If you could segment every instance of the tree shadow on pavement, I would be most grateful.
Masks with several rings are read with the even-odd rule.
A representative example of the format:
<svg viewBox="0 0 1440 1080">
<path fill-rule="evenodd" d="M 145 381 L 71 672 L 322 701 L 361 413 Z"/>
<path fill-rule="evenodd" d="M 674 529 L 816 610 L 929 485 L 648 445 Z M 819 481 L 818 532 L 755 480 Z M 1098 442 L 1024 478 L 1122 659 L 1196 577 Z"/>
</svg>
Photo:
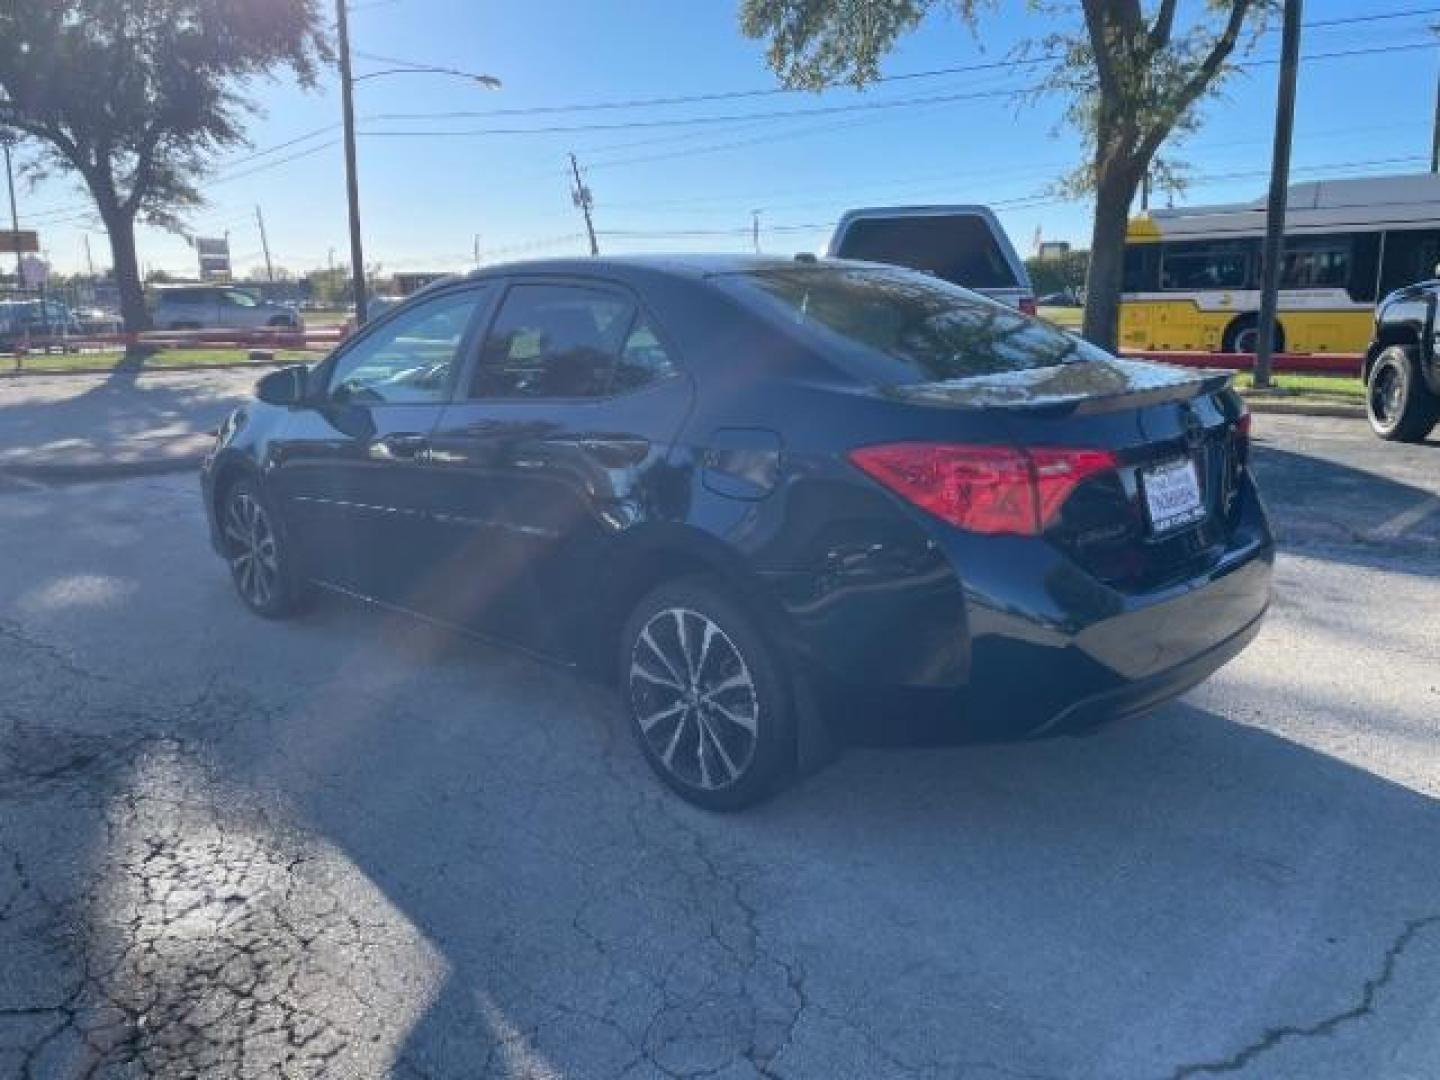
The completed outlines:
<svg viewBox="0 0 1440 1080">
<path fill-rule="evenodd" d="M 187 373 L 143 374 L 137 371 L 106 376 L 26 376 L 0 382 L 0 467 L 45 467 L 75 464 L 110 466 L 171 456 L 178 451 L 193 451 L 194 438 L 213 432 L 229 411 L 249 395 L 255 374 Z"/>
<path fill-rule="evenodd" d="M 1417 753 L 1416 716 L 1366 718 L 1363 672 L 1343 702 L 1316 685 L 1301 707 L 1342 734 L 1301 743 L 1263 729 L 1287 695 L 1241 662 L 1185 701 L 1081 739 L 923 750 L 857 750 L 754 812 L 719 817 L 690 809 L 656 783 L 607 695 L 559 671 L 386 613 L 334 601 L 289 624 L 255 620 L 233 599 L 189 490 L 176 501 L 166 481 L 5 497 L 0 520 L 17 556 L 0 576 L 0 942 L 0 1073 L 21 1071 L 9 1045 L 83 1013 L 93 1024 L 73 1047 L 133 1064 L 153 1052 L 173 1076 L 205 1073 L 268 1063 L 297 1075 L 644 1077 L 1115 1077 L 1435 1075 L 1440 1052 L 1432 1005 L 1440 994 L 1440 807 L 1430 790 L 1398 784 L 1394 754 Z M 84 1074 L 37 1056 L 36 1075 Z"/>
<path fill-rule="evenodd" d="M 368 678 L 363 696 L 350 684 L 340 735 L 316 713 L 287 722 L 286 739 L 254 763 L 265 783 L 280 783 L 316 830 L 338 845 L 446 958 L 448 978 L 396 1058 L 401 1075 L 474 1075 L 488 1065 L 503 1075 L 640 1075 L 953 1076 L 984 1064 L 1023 1075 L 1117 1077 L 1203 1074 L 1246 1054 L 1279 1066 L 1271 1075 L 1323 1075 L 1308 1054 L 1356 1053 L 1372 1075 L 1394 1044 L 1336 1040 L 1316 1051 L 1303 1032 L 1332 1022 L 1337 1034 L 1376 1005 L 1376 980 L 1396 984 L 1389 1014 L 1398 1038 L 1414 1039 L 1440 983 L 1432 958 L 1440 936 L 1440 867 L 1427 854 L 1440 820 L 1435 800 L 1304 746 L 1185 703 L 1082 739 L 924 751 L 856 751 L 771 804 L 744 815 L 712 816 L 687 808 L 657 786 L 603 696 L 523 661 L 494 660 L 442 644 L 403 687 Z M 474 711 L 443 703 L 464 683 Z"/>
<path fill-rule="evenodd" d="M 1376 472 L 1344 465 L 1320 456 L 1267 446 L 1256 450 L 1254 468 L 1280 544 L 1316 557 L 1433 577 L 1440 574 L 1440 457 L 1435 456 L 1435 489 L 1416 486 Z"/>
</svg>

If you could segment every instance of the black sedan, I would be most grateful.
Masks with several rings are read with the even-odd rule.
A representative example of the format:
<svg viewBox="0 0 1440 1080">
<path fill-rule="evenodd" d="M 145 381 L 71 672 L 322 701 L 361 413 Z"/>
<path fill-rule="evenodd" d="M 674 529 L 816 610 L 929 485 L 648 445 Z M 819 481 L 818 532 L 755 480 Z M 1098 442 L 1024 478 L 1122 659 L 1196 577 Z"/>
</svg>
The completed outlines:
<svg viewBox="0 0 1440 1080">
<path fill-rule="evenodd" d="M 292 613 L 320 585 L 597 670 L 617 686 L 649 763 L 683 797 L 709 808 L 735 808 L 769 795 L 825 744 L 835 704 L 911 692 L 943 703 L 956 728 L 1031 734 L 1077 728 L 1171 698 L 1209 675 L 1253 639 L 1268 604 L 1274 543 L 1247 463 L 1249 417 L 1226 377 L 1116 359 L 1053 327 L 926 275 L 856 262 L 699 257 L 551 261 L 492 268 L 436 285 L 367 327 L 315 367 L 276 370 L 223 426 L 202 478 L 213 537 L 244 603 L 265 617 Z"/>
</svg>

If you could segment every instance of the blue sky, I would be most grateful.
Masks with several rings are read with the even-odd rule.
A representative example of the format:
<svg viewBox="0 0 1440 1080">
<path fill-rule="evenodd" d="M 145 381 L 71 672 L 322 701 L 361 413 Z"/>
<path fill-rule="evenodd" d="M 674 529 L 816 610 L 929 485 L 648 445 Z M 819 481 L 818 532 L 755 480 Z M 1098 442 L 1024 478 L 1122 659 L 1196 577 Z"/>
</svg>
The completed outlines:
<svg viewBox="0 0 1440 1080">
<path fill-rule="evenodd" d="M 1018 248 L 1028 254 L 1038 228 L 1046 239 L 1086 240 L 1090 207 L 1048 196 L 1046 187 L 1078 161 L 1079 141 L 1060 124 L 1060 101 L 1019 102 L 1013 94 L 1033 81 L 1034 69 L 1006 63 L 1019 41 L 1043 35 L 1051 25 L 1013 0 L 983 18 L 978 35 L 953 18 L 937 16 L 902 43 L 884 66 L 892 76 L 988 63 L 992 68 L 884 83 L 863 93 L 765 94 L 682 104 L 504 115 L 385 119 L 397 115 L 518 110 L 777 88 L 759 44 L 740 35 L 732 0 L 351 0 L 356 73 L 395 66 L 381 57 L 494 74 L 504 87 L 492 92 L 453 78 L 409 75 L 364 81 L 357 88 L 366 257 L 390 270 L 459 269 L 471 263 L 477 233 L 483 261 L 583 251 L 582 222 L 570 199 L 567 153 L 576 151 L 591 187 L 603 251 L 748 249 L 751 210 L 761 209 L 762 246 L 777 253 L 823 249 L 829 225 L 848 206 L 909 202 L 983 202 L 995 205 Z M 1426 170 L 1440 43 L 1425 27 L 1440 20 L 1440 6 L 1394 0 L 1309 0 L 1297 108 L 1295 179 Z M 253 148 L 220 161 L 191 227 L 198 236 L 228 233 L 239 273 L 263 265 L 254 207 L 262 206 L 276 263 L 298 274 L 346 258 L 347 242 L 335 75 L 308 94 L 284 82 L 256 87 L 266 113 L 252 123 Z M 1175 153 L 1193 167 L 1186 203 L 1249 200 L 1265 191 L 1277 68 L 1261 63 L 1242 72 L 1205 111 L 1205 127 Z M 64 271 L 84 268 L 86 232 L 98 265 L 109 265 L 107 242 L 74 184 L 54 179 L 21 195 L 22 226 L 39 228 L 52 264 Z M 141 263 L 175 272 L 194 273 L 194 254 L 181 237 L 142 228 Z M 1277 56 L 1279 33 L 1262 36 L 1250 59 Z M 1419 13 L 1330 27 L 1326 21 L 1390 13 Z M 533 128 L 595 126 L 605 129 L 535 134 Z M 1321 53 L 1385 50 L 1324 60 Z M 805 116 L 804 110 L 867 108 Z"/>
</svg>

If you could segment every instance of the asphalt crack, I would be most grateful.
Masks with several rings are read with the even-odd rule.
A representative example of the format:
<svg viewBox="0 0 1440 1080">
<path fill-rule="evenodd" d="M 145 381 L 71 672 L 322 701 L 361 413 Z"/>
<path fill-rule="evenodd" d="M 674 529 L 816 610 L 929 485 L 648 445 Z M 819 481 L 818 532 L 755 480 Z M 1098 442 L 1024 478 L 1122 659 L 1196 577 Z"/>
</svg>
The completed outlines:
<svg viewBox="0 0 1440 1080">
<path fill-rule="evenodd" d="M 1358 1001 L 1350 1007 L 1308 1025 L 1286 1025 L 1268 1029 L 1255 1041 L 1228 1058 L 1218 1061 L 1181 1065 L 1171 1075 L 1171 1080 L 1183 1080 L 1188 1077 L 1238 1072 L 1262 1056 L 1291 1040 L 1329 1036 L 1345 1025 L 1373 1015 L 1380 994 L 1393 980 L 1401 957 L 1416 937 L 1423 931 L 1440 924 L 1440 914 L 1409 920 L 1383 954 L 1379 971 L 1363 984 Z"/>
</svg>

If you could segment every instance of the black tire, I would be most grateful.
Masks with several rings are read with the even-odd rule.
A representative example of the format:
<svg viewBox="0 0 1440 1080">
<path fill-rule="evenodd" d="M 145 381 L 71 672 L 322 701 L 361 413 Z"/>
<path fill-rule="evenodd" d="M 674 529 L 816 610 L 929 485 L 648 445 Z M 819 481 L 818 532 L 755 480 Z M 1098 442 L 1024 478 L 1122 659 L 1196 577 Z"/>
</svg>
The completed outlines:
<svg viewBox="0 0 1440 1080">
<path fill-rule="evenodd" d="M 1440 402 L 1429 390 L 1420 367 L 1417 351 L 1414 346 L 1392 345 L 1381 352 L 1370 369 L 1366 384 L 1366 410 L 1372 430 L 1384 440 L 1402 442 L 1419 442 L 1426 438 L 1440 418 Z"/>
<path fill-rule="evenodd" d="M 1258 341 L 1258 319 L 1252 315 L 1235 318 L 1225 330 L 1222 339 L 1222 351 L 1231 354 L 1254 354 Z M 1285 343 L 1283 327 L 1277 320 L 1275 331 L 1274 352 L 1283 352 Z"/>
<path fill-rule="evenodd" d="M 624 627 L 619 660 L 619 691 L 634 734 L 650 766 L 669 787 L 692 804 L 713 811 L 734 811 L 759 803 L 778 791 L 794 772 L 796 721 L 790 684 L 778 654 L 754 620 L 739 604 L 723 595 L 717 582 L 694 576 L 662 584 L 641 600 Z"/>
<path fill-rule="evenodd" d="M 283 525 L 268 500 L 255 482 L 248 477 L 239 477 L 226 488 L 220 499 L 219 519 L 233 584 L 241 600 L 253 612 L 267 618 L 285 618 L 302 610 L 311 594 Z"/>
</svg>

